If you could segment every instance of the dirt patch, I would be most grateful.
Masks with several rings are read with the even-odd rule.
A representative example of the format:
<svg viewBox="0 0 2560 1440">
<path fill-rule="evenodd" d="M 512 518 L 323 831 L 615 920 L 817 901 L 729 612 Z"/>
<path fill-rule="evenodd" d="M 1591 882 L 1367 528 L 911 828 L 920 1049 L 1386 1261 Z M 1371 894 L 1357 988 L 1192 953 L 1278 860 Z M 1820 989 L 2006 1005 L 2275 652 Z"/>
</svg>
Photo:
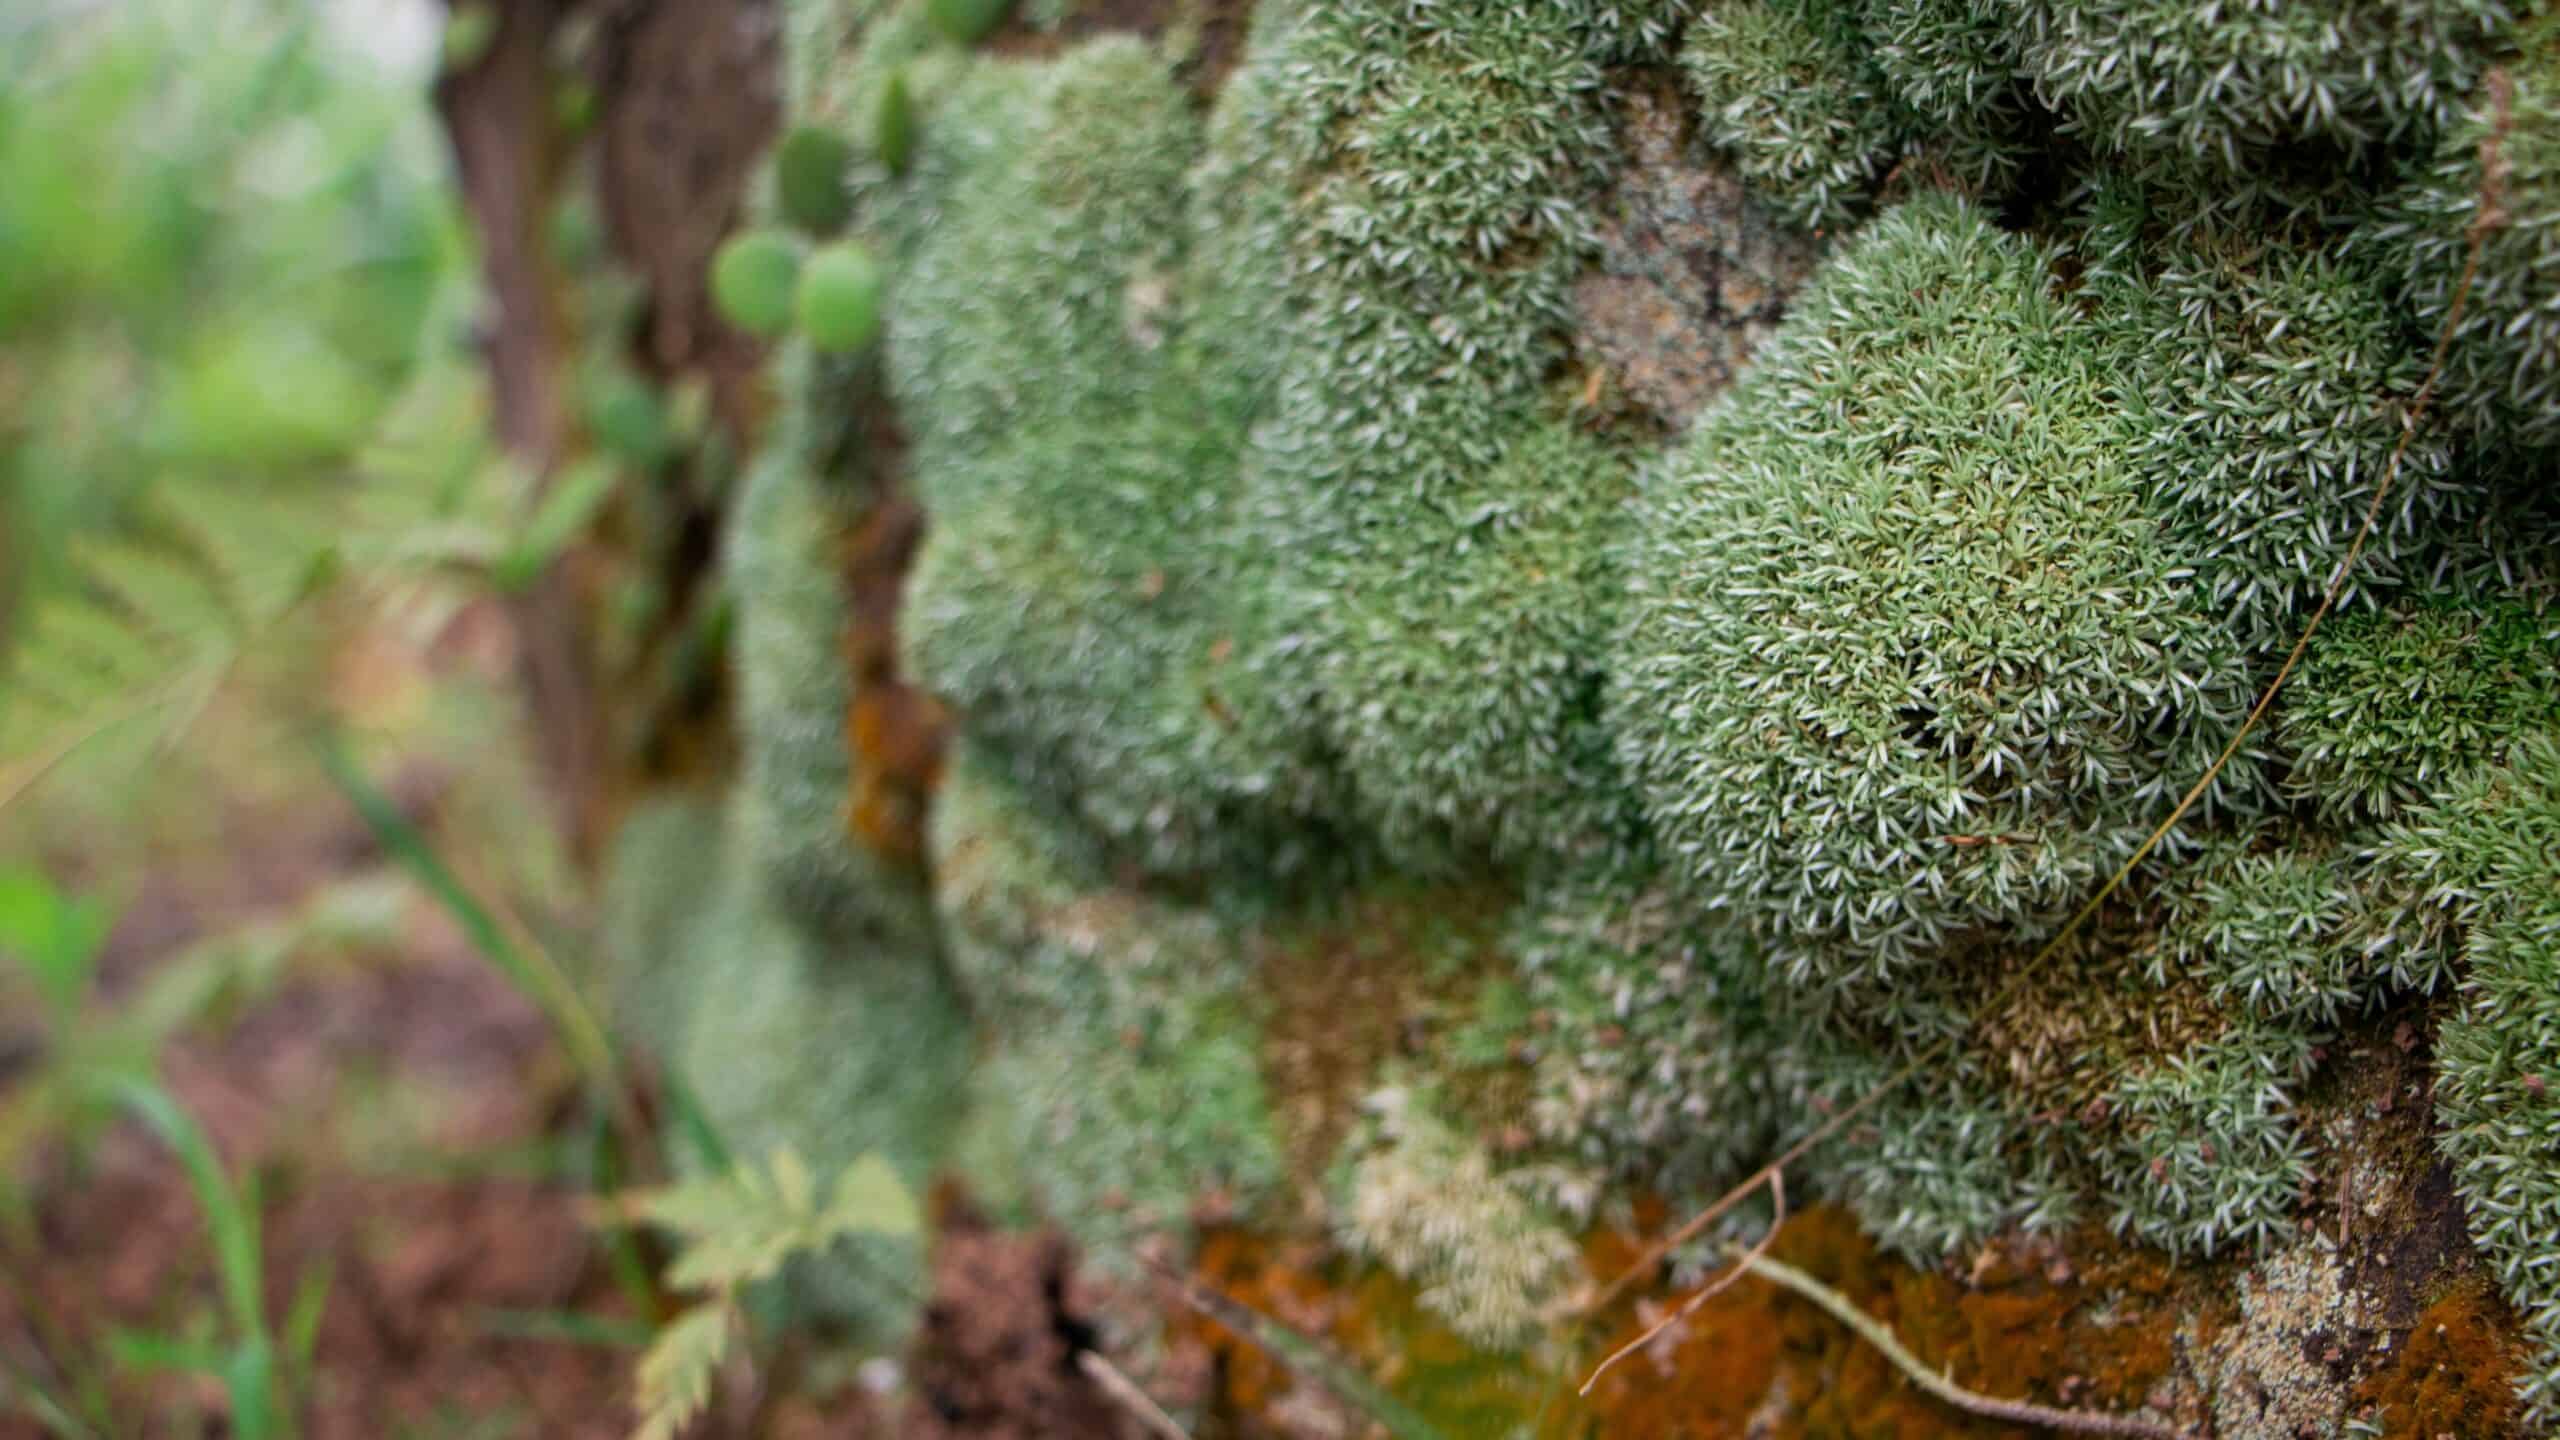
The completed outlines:
<svg viewBox="0 0 2560 1440">
<path fill-rule="evenodd" d="M 1380 1081 L 1381 1065 L 1395 1056 L 1424 1054 L 1446 1022 L 1462 1014 L 1487 975 L 1501 972 L 1498 926 L 1512 898 L 1495 890 L 1387 888 L 1343 900 L 1337 907 L 1261 939 L 1254 974 L 1266 1024 L 1262 1056 L 1265 1087 L 1290 1156 L 1289 1173 L 1302 1181 L 1301 1208 L 1310 1220 L 1323 1214 L 1323 1199 L 1314 1190 L 1357 1118 L 1359 1101 Z M 1526 1112 L 1514 1087 L 1489 1084 L 1476 1100 L 1501 1121 Z M 1461 1113 L 1479 1119 L 1474 1105 Z"/>
<path fill-rule="evenodd" d="M 1079 1367 L 1079 1355 L 1093 1347 L 1095 1335 L 1072 1288 L 1073 1254 L 1065 1239 L 1052 1230 L 1033 1235 L 1003 1234 L 989 1227 L 962 1198 L 947 1191 L 937 1202 L 938 1226 L 931 1271 L 932 1294 L 914 1352 L 911 1370 L 916 1396 L 899 1434 L 922 1440 L 1136 1440 L 1142 1433 Z"/>
<path fill-rule="evenodd" d="M 162 1066 L 170 1089 L 208 1131 L 231 1168 L 259 1180 L 268 1314 L 282 1317 L 307 1279 L 328 1284 L 302 1432 L 319 1440 L 361 1440 L 470 1417 L 509 1417 L 519 1432 L 603 1440 L 626 1433 L 627 1352 L 523 1336 L 510 1319 L 571 1312 L 632 1318 L 608 1278 L 572 1190 L 471 1163 L 546 1134 L 564 1093 L 546 1022 L 474 959 L 449 952 L 409 957 L 388 970 L 294 982 L 223 1035 L 176 1045 Z M 0 1246 L 0 1352 L 61 1377 L 94 1373 L 103 1337 L 116 1329 L 179 1335 L 215 1312 L 216 1280 L 196 1201 L 168 1152 L 132 1128 L 116 1129 L 84 1166 L 59 1153 L 49 1159 L 31 1236 Z M 361 1166 L 337 1149 L 341 1106 L 360 1095 L 419 1104 L 406 1155 L 386 1153 Z M 219 1403 L 192 1379 L 104 1376 L 120 1417 L 146 1417 L 145 1434 Z M 367 1131 L 395 1125 L 354 1099 Z"/>
</svg>

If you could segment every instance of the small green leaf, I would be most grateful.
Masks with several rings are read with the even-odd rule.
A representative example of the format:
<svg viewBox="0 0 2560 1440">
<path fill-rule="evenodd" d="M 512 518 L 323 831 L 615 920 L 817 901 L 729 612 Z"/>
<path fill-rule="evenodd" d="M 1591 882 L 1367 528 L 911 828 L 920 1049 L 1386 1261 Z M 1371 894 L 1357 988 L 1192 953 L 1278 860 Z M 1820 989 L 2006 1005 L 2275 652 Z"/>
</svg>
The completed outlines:
<svg viewBox="0 0 2560 1440">
<path fill-rule="evenodd" d="M 786 1145 L 776 1152 L 771 1162 L 776 1195 L 783 1210 L 789 1214 L 806 1215 L 813 1210 L 815 1197 L 814 1184 L 805 1163 L 795 1151 Z"/>
<path fill-rule="evenodd" d="M 794 127 L 777 145 L 775 153 L 776 193 L 782 215 L 794 225 L 815 235 L 830 235 L 840 229 L 852 215 L 853 199 L 849 178 L 854 156 L 850 145 L 838 134 L 822 127 L 806 124 Z"/>
<path fill-rule="evenodd" d="M 876 142 L 882 161 L 893 175 L 903 176 L 911 164 L 914 140 L 914 110 L 902 65 L 891 70 L 882 88 L 876 120 Z"/>
<path fill-rule="evenodd" d="M 924 1227 L 923 1216 L 912 1194 L 885 1159 L 875 1153 L 861 1156 L 840 1175 L 829 1214 L 832 1226 L 838 1230 L 901 1237 L 921 1235 Z"/>
<path fill-rule="evenodd" d="M 226 1175 L 210 1141 L 193 1117 L 156 1083 L 137 1076 L 119 1075 L 106 1082 L 114 1098 L 167 1144 L 181 1162 L 207 1222 L 225 1297 L 236 1332 L 245 1337 L 263 1336 L 266 1326 L 261 1295 L 262 1270 L 261 1245 L 256 1218 Z"/>
<path fill-rule="evenodd" d="M 230 1403 L 230 1433 L 240 1440 L 266 1440 L 277 1433 L 278 1425 L 273 1354 L 263 1338 L 254 1336 L 243 1340 L 225 1359 L 218 1371 Z"/>
<path fill-rule="evenodd" d="M 691 1308 L 670 1321 L 640 1359 L 637 1369 L 637 1407 L 642 1418 L 634 1440 L 672 1440 L 707 1407 L 714 1379 L 728 1352 L 733 1332 L 731 1309 L 725 1301 L 714 1301 Z"/>
<path fill-rule="evenodd" d="M 950 39 L 962 44 L 974 43 L 997 27 L 1011 8 L 1012 0 L 928 0 L 927 17 L 934 27 Z"/>
<path fill-rule="evenodd" d="M 75 1011 L 88 989 L 99 953 L 112 922 L 101 902 L 65 895 L 41 875 L 27 870 L 0 871 L 0 950 L 15 956 L 28 970 L 59 1015 Z"/>
</svg>

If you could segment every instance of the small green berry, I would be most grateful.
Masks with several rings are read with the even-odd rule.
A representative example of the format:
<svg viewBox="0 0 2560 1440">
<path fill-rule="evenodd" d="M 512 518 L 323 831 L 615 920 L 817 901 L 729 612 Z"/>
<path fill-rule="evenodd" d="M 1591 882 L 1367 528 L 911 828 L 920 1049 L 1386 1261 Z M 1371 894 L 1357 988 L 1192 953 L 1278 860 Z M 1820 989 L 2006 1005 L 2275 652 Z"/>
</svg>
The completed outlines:
<svg viewBox="0 0 2560 1440">
<path fill-rule="evenodd" d="M 495 7 L 486 0 L 467 0 L 454 8 L 447 21 L 441 39 L 442 65 L 447 74 L 469 69 L 486 55 L 496 36 L 500 20 Z"/>
<path fill-rule="evenodd" d="M 711 272 L 711 293 L 716 309 L 732 326 L 753 336 L 770 337 L 782 333 L 790 325 L 794 287 L 799 281 L 800 262 L 795 244 L 788 236 L 774 230 L 752 230 L 730 237 L 715 255 Z"/>
<path fill-rule="evenodd" d="M 881 271 L 868 250 L 855 242 L 842 242 L 816 252 L 802 270 L 798 294 L 798 311 L 801 330 L 818 350 L 833 353 L 850 353 L 862 349 L 874 339 L 881 325 Z"/>
<path fill-rule="evenodd" d="M 851 146 L 835 133 L 814 125 L 800 125 L 784 136 L 775 152 L 777 194 L 782 214 L 794 225 L 815 235 L 833 234 L 850 218 L 854 203 L 847 175 L 852 162 Z"/>
<path fill-rule="evenodd" d="M 902 66 L 891 71 L 882 89 L 876 127 L 877 146 L 882 160 L 893 175 L 905 175 L 912 157 L 913 143 L 913 111 Z"/>
<path fill-rule="evenodd" d="M 927 13 L 929 21 L 947 37 L 962 44 L 973 43 L 990 32 L 1001 22 L 1011 5 L 1011 0 L 928 0 Z"/>
</svg>

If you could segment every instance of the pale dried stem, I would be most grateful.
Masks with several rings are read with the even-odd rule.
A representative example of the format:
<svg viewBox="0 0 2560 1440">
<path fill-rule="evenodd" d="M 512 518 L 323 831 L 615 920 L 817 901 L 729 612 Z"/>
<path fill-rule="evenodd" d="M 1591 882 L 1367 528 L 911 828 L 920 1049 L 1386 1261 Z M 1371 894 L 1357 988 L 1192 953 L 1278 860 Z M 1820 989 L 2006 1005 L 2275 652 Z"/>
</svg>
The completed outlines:
<svg viewBox="0 0 2560 1440">
<path fill-rule="evenodd" d="M 1077 1361 L 1082 1371 L 1116 1402 L 1135 1416 L 1162 1440 L 1191 1440 L 1186 1431 L 1140 1387 L 1097 1350 L 1078 1351 Z"/>
<path fill-rule="evenodd" d="M 1736 1247 L 1736 1273 L 1756 1273 L 1810 1301 L 1846 1325 L 1931 1396 L 1959 1409 L 1998 1421 L 2088 1434 L 2148 1437 L 2152 1440 L 2181 1440 L 2186 1432 L 2161 1422 L 2050 1407 L 2024 1401 L 1987 1396 L 1959 1387 L 1945 1376 L 1928 1368 L 1905 1348 L 1889 1327 L 1864 1313 L 1843 1294 L 1805 1273 L 1765 1255 L 1760 1247 L 1745 1252 Z"/>
<path fill-rule="evenodd" d="M 1622 1359 L 1642 1349 L 1665 1331 L 1685 1320 L 1714 1296 L 1728 1288 L 1747 1272 L 1747 1262 L 1735 1265 L 1705 1285 L 1675 1309 L 1600 1362 L 1580 1388 L 1579 1394 L 1587 1396 L 1603 1375 Z M 1745 1260 L 1764 1255 L 1773 1244 L 1787 1217 L 1783 1177 L 1781 1173 L 1772 1175 L 1770 1185 L 1773 1201 L 1773 1215 L 1764 1233 L 1751 1249 Z"/>
</svg>

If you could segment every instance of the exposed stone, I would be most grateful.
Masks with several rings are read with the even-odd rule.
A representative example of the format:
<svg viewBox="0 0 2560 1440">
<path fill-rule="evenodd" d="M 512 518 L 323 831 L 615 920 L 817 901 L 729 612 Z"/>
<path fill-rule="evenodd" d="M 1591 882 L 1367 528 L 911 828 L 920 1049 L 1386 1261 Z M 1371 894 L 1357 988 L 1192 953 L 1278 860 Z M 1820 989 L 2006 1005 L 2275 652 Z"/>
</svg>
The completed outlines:
<svg viewBox="0 0 2560 1440">
<path fill-rule="evenodd" d="M 1815 240 L 1782 224 L 1746 196 L 1737 174 L 1688 146 L 1678 105 L 1665 98 L 1636 91 L 1625 102 L 1621 138 L 1633 157 L 1611 198 L 1612 218 L 1601 228 L 1602 265 L 1576 286 L 1577 345 L 1585 365 L 1606 370 L 1625 394 L 1676 430 L 1731 382 L 1775 329 L 1788 299 L 1810 274 L 1821 249 Z"/>
</svg>

